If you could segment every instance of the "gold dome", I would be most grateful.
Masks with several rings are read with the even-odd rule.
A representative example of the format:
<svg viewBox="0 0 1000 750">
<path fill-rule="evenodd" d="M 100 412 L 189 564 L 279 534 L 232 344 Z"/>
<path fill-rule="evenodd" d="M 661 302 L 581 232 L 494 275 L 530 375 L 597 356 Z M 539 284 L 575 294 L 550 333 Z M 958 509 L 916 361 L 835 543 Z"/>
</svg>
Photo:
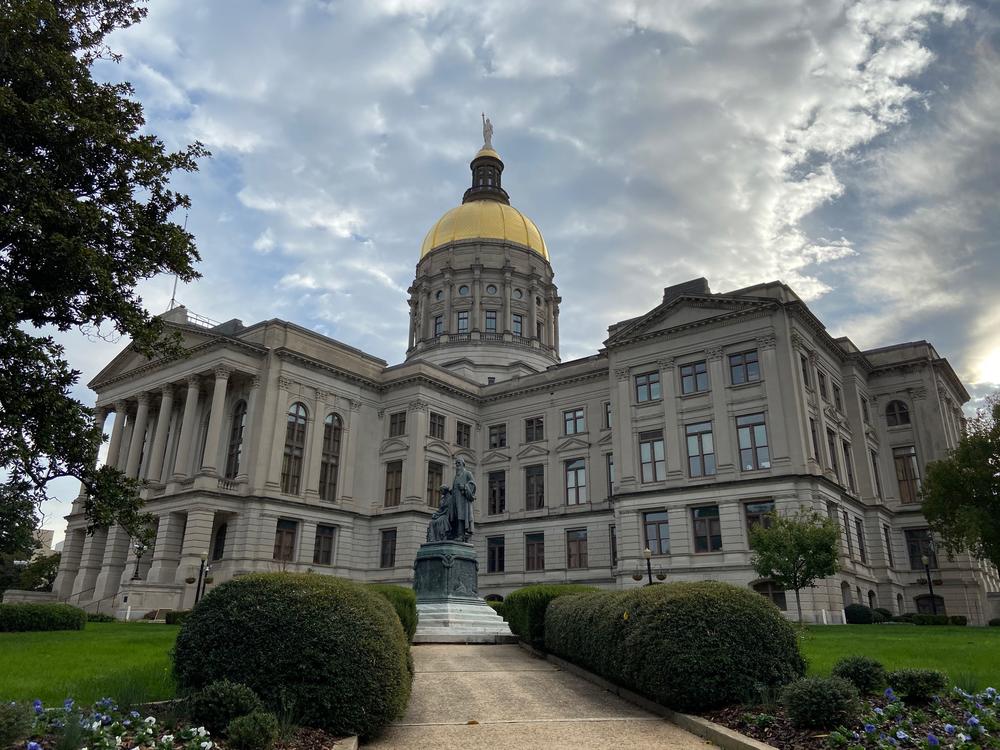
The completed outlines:
<svg viewBox="0 0 1000 750">
<path fill-rule="evenodd" d="M 493 200 L 472 200 L 446 212 L 427 233 L 421 248 L 421 259 L 435 249 L 453 241 L 482 239 L 507 241 L 528 247 L 548 261 L 549 257 L 543 237 L 534 222 L 512 206 Z"/>
</svg>

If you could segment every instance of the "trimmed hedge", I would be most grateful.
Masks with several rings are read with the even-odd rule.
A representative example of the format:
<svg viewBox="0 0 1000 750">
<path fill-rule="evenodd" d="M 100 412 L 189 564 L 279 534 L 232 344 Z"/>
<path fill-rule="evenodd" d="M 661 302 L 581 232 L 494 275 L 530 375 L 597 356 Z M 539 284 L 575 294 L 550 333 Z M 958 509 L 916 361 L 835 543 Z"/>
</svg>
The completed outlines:
<svg viewBox="0 0 1000 750">
<path fill-rule="evenodd" d="M 407 636 L 408 641 L 412 643 L 418 620 L 415 592 L 411 588 L 390 584 L 368 584 L 367 588 L 387 599 L 396 612 Z"/>
<path fill-rule="evenodd" d="M 799 728 L 816 729 L 828 729 L 843 725 L 849 725 L 857 719 L 861 706 L 857 689 L 852 683 L 839 677 L 834 676 L 829 678 L 815 677 L 802 678 L 786 686 L 782 694 L 782 702 L 793 725 Z"/>
<path fill-rule="evenodd" d="M 110 615 L 102 613 L 88 613 L 86 618 L 88 623 L 110 623 L 117 622 L 116 618 Z"/>
<path fill-rule="evenodd" d="M 949 616 L 949 624 L 957 626 L 968 626 L 968 620 L 966 616 L 956 615 L 954 616 Z"/>
<path fill-rule="evenodd" d="M 220 680 L 210 684 L 204 689 L 191 696 L 188 701 L 188 712 L 194 724 L 206 727 L 213 734 L 222 734 L 233 720 L 264 709 L 260 699 L 247 685 L 225 680 Z"/>
<path fill-rule="evenodd" d="M 226 730 L 227 738 L 226 746 L 235 750 L 271 750 L 279 733 L 279 722 L 273 713 L 258 710 L 244 716 L 234 718 L 228 725 Z"/>
<path fill-rule="evenodd" d="M 304 574 L 250 574 L 223 583 L 208 594 L 192 612 L 180 630 L 174 650 L 174 675 L 181 693 L 191 693 L 214 681 L 226 679 L 248 685 L 270 709 L 290 715 L 298 724 L 320 728 L 336 735 L 359 735 L 369 739 L 403 713 L 409 699 L 413 675 L 409 646 L 399 618 L 386 599 L 363 586 L 336 577 Z"/>
<path fill-rule="evenodd" d="M 1000 618 L 993 618 L 988 621 L 988 625 L 992 627 L 1000 627 Z"/>
<path fill-rule="evenodd" d="M 931 626 L 945 626 L 950 624 L 948 616 L 943 614 L 936 615 L 930 614 L 914 614 L 912 620 L 916 625 Z"/>
<path fill-rule="evenodd" d="M 548 650 L 593 672 L 671 708 L 684 711 L 696 711 L 737 702 L 764 689 L 775 689 L 803 675 L 805 668 L 794 629 L 775 606 L 755 592 L 724 582 L 674 582 L 617 592 L 589 593 L 559 597 L 550 603 L 545 617 L 545 645 Z M 505 601 L 510 607 L 514 594 Z"/>
<path fill-rule="evenodd" d="M 888 685 L 901 695 L 910 703 L 926 703 L 934 696 L 944 693 L 948 685 L 947 676 L 939 670 L 907 668 L 891 672 L 887 676 Z"/>
<path fill-rule="evenodd" d="M 875 614 L 872 609 L 864 605 L 855 603 L 847 606 L 844 610 L 846 620 L 848 624 L 871 624 L 875 622 Z"/>
<path fill-rule="evenodd" d="M 862 695 L 873 694 L 877 692 L 886 684 L 886 671 L 883 665 L 877 660 L 861 655 L 854 655 L 841 658 L 834 665 L 831 671 L 831 676 L 842 678 L 853 684 Z"/>
<path fill-rule="evenodd" d="M 598 587 L 576 584 L 540 584 L 525 587 L 508 594 L 503 603 L 502 615 L 507 621 L 512 632 L 522 640 L 536 647 L 545 647 L 545 619 L 547 608 L 553 599 L 562 596 L 601 591 Z"/>
<path fill-rule="evenodd" d="M 892 621 L 894 618 L 893 614 L 889 609 L 881 607 L 876 607 L 874 611 L 882 616 L 885 622 Z"/>
<path fill-rule="evenodd" d="M 87 621 L 87 614 L 81 609 L 67 604 L 51 603 L 42 604 L 30 603 L 11 603 L 9 604 L 0 604 L 0 632 L 54 631 L 61 630 L 83 630 Z"/>
<path fill-rule="evenodd" d="M 166 624 L 171 625 L 182 625 L 191 613 L 191 610 L 173 610 L 165 613 L 164 618 Z"/>
</svg>

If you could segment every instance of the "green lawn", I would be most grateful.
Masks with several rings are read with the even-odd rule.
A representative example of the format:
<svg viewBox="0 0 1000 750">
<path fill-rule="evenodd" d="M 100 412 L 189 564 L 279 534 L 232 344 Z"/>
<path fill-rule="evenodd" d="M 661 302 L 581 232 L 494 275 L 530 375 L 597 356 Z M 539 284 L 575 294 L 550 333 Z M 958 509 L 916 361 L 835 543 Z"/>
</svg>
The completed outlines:
<svg viewBox="0 0 1000 750">
<path fill-rule="evenodd" d="M 82 702 L 92 702 L 102 697 L 111 696 L 126 704 L 166 699 L 173 696 L 175 687 L 170 673 L 171 665 L 168 653 L 173 646 L 179 627 L 145 623 L 88 623 L 83 631 L 0 633 L 0 700 L 31 700 L 39 697 L 44 703 L 60 703 L 68 696 Z"/>
<path fill-rule="evenodd" d="M 859 654 L 878 659 L 890 670 L 906 667 L 934 668 L 946 672 L 953 682 L 966 689 L 983 689 L 989 686 L 1000 687 L 1000 628 L 894 625 L 844 625 L 838 626 L 810 626 L 800 637 L 800 644 L 811 674 L 827 675 L 835 662 L 842 656 Z"/>
</svg>

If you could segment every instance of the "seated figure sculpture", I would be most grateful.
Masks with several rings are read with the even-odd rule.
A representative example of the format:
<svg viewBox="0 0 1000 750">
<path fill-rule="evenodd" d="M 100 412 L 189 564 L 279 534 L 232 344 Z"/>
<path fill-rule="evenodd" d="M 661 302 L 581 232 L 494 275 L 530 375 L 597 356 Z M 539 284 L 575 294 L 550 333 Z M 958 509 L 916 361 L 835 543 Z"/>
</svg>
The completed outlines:
<svg viewBox="0 0 1000 750">
<path fill-rule="evenodd" d="M 433 514 L 427 529 L 426 542 L 432 542 L 448 541 L 451 537 L 450 506 L 450 488 L 443 485 L 440 489 L 441 501 L 438 509 Z"/>
<path fill-rule="evenodd" d="M 467 470 L 463 459 L 459 458 L 455 461 L 456 473 L 451 487 L 441 486 L 441 500 L 438 510 L 434 512 L 429 523 L 426 536 L 428 542 L 450 541 L 467 542 L 474 531 L 474 504 L 476 492 L 476 484 L 471 473 Z"/>
</svg>

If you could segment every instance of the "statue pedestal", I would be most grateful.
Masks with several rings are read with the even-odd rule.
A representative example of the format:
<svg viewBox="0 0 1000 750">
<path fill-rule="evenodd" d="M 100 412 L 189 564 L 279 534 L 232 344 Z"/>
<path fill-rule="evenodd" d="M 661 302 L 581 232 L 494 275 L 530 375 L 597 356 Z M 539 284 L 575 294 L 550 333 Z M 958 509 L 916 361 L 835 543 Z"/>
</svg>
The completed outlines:
<svg viewBox="0 0 1000 750">
<path fill-rule="evenodd" d="M 418 623 L 413 643 L 493 643 L 512 642 L 516 640 L 505 621 L 478 594 L 478 565 L 474 548 L 471 544 L 454 541 L 427 542 L 419 548 L 414 565 L 414 588 L 417 600 Z"/>
</svg>

